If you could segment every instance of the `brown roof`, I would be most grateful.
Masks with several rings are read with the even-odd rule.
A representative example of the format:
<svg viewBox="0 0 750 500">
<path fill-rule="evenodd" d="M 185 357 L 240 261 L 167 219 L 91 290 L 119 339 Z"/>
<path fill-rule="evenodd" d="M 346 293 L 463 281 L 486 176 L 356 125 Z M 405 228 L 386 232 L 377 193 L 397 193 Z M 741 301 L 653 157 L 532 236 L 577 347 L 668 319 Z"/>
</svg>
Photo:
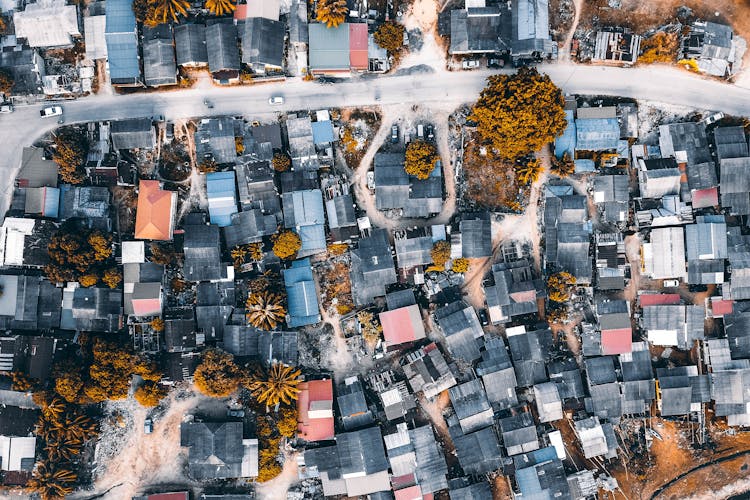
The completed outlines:
<svg viewBox="0 0 750 500">
<path fill-rule="evenodd" d="M 139 193 L 137 207 L 135 238 L 139 239 L 162 240 L 171 240 L 173 235 L 173 214 L 176 202 L 176 193 L 161 189 L 158 180 L 141 180 L 139 187 Z"/>
</svg>

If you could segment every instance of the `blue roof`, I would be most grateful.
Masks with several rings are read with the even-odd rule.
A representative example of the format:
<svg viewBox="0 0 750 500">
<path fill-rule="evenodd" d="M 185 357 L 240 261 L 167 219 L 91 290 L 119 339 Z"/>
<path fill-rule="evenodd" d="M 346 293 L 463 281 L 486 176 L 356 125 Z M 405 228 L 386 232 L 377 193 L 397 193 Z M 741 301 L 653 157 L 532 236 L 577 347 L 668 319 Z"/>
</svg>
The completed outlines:
<svg viewBox="0 0 750 500">
<path fill-rule="evenodd" d="M 44 212 L 44 217 L 57 218 L 59 211 L 60 195 L 60 190 L 57 188 L 49 187 L 45 187 Z"/>
<path fill-rule="evenodd" d="M 575 173 L 594 172 L 595 170 L 595 164 L 594 160 L 588 159 L 578 159 L 574 161 L 575 169 Z"/>
<path fill-rule="evenodd" d="M 620 136 L 620 130 L 617 118 L 592 118 L 590 119 L 579 119 L 575 121 L 576 131 L 576 141 L 575 150 L 581 150 L 594 151 L 613 150 L 617 149 Z"/>
<path fill-rule="evenodd" d="M 237 201 L 235 189 L 235 176 L 233 171 L 217 172 L 207 174 L 207 179 L 206 183 L 209 208 L 209 212 L 211 223 L 223 227 L 231 225 L 231 215 L 237 213 Z"/>
<path fill-rule="evenodd" d="M 283 275 L 288 298 L 288 318 L 287 323 L 289 327 L 297 327 L 309 325 L 320 322 L 321 318 L 319 312 L 318 301 L 309 258 L 298 260 L 293 262 L 291 268 L 284 270 Z"/>
<path fill-rule="evenodd" d="M 324 224 L 314 224 L 316 225 L 300 226 L 298 229 L 298 234 L 301 240 L 301 245 L 300 252 L 312 251 L 326 249 L 326 240 Z"/>
<path fill-rule="evenodd" d="M 332 122 L 327 120 L 328 121 L 320 121 L 312 123 L 312 129 L 314 144 L 317 145 L 332 143 L 334 140 L 334 134 Z"/>
<path fill-rule="evenodd" d="M 566 151 L 570 158 L 573 159 L 576 147 L 576 128 L 573 110 L 566 110 L 565 113 L 568 124 L 562 135 L 555 140 L 555 156 L 561 159 Z"/>
<path fill-rule="evenodd" d="M 122 80 L 140 80 L 140 67 L 138 53 L 138 42 L 136 32 L 136 22 L 132 7 L 133 0 L 108 0 L 105 13 L 106 17 L 105 31 L 110 77 L 114 84 Z"/>
</svg>

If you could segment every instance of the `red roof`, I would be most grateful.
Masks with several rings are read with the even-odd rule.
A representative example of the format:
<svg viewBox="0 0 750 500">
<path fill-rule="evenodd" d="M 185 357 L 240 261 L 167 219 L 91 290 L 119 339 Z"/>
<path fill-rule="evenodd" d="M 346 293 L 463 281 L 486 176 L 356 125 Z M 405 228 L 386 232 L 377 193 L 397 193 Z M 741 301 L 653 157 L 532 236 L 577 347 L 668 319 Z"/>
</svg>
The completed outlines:
<svg viewBox="0 0 750 500">
<path fill-rule="evenodd" d="M 717 187 L 706 189 L 692 191 L 692 204 L 693 208 L 707 208 L 719 205 L 719 196 Z"/>
<path fill-rule="evenodd" d="M 334 422 L 332 406 L 333 402 L 333 395 L 332 380 L 314 380 L 300 383 L 297 402 L 298 416 L 298 437 L 307 441 L 317 441 L 334 439 Z M 310 416 L 311 411 L 327 416 Z"/>
<path fill-rule="evenodd" d="M 419 485 L 415 485 L 410 487 L 394 491 L 395 500 L 422 500 L 423 498 L 420 486 Z"/>
<path fill-rule="evenodd" d="M 680 294 L 643 294 L 639 296 L 639 302 L 641 306 L 662 305 L 680 305 Z"/>
<path fill-rule="evenodd" d="M 189 500 L 188 492 L 173 492 L 169 493 L 153 494 L 147 497 L 148 500 Z"/>
<path fill-rule="evenodd" d="M 425 332 L 418 305 L 411 305 L 406 307 L 380 313 L 379 317 L 383 330 L 383 335 L 386 341 L 387 345 L 392 346 L 421 339 L 425 337 Z"/>
<path fill-rule="evenodd" d="M 141 180 L 139 186 L 139 191 L 136 216 L 135 239 L 164 240 L 171 240 L 173 236 L 174 223 L 173 211 L 176 205 L 176 192 L 161 190 L 159 181 L 153 180 Z"/>
<path fill-rule="evenodd" d="M 349 26 L 349 39 L 350 61 L 350 65 L 352 69 L 361 70 L 367 70 L 369 61 L 368 52 L 368 31 L 367 24 L 363 23 L 351 23 Z"/>
<path fill-rule="evenodd" d="M 161 315 L 161 302 L 160 298 L 151 298 L 149 299 L 132 299 L 133 313 L 136 316 L 144 316 Z"/>
<path fill-rule="evenodd" d="M 734 300 L 725 300 L 721 299 L 715 300 L 711 299 L 711 307 L 712 313 L 714 317 L 721 317 L 728 314 L 732 314 Z"/>
<path fill-rule="evenodd" d="M 630 328 L 622 328 L 620 329 L 603 330 L 601 333 L 601 342 L 603 355 L 614 355 L 632 352 L 632 332 Z"/>
<path fill-rule="evenodd" d="M 247 17 L 248 4 L 240 4 L 238 6 L 237 4 L 234 13 L 234 19 L 237 20 L 245 20 Z"/>
</svg>

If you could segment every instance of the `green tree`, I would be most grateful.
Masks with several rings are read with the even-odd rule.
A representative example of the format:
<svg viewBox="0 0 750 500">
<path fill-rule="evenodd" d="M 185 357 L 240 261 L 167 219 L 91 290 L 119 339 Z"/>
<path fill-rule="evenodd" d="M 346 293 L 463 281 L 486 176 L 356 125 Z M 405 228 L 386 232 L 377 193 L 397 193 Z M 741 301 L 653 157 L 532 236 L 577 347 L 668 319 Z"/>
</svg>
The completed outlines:
<svg viewBox="0 0 750 500">
<path fill-rule="evenodd" d="M 288 230 L 284 230 L 273 236 L 273 253 L 281 259 L 286 259 L 293 258 L 300 249 L 302 244 L 299 236 L 294 231 Z"/>
<path fill-rule="evenodd" d="M 516 175 L 519 182 L 523 184 L 530 184 L 538 181 L 544 169 L 540 161 L 536 159 L 530 159 L 524 161 L 519 165 L 516 166 Z"/>
<path fill-rule="evenodd" d="M 453 261 L 451 270 L 456 273 L 465 273 L 469 270 L 470 264 L 469 260 L 466 258 L 458 258 Z"/>
<path fill-rule="evenodd" d="M 437 151 L 434 145 L 428 142 L 421 140 L 414 140 L 407 145 L 405 156 L 405 171 L 410 175 L 416 176 L 419 180 L 426 180 L 435 167 L 438 159 Z"/>
<path fill-rule="evenodd" d="M 564 109 L 564 99 L 561 91 L 547 75 L 540 75 L 535 68 L 524 67 L 514 74 L 489 76 L 487 85 L 474 106 L 470 118 L 477 123 L 477 130 L 481 138 L 491 144 L 501 158 L 513 160 L 536 151 L 561 134 L 567 125 Z"/>
<path fill-rule="evenodd" d="M 344 22 L 349 11 L 346 0 L 318 0 L 316 16 L 317 21 L 326 24 L 327 28 L 335 28 Z"/>
<path fill-rule="evenodd" d="M 391 21 L 387 21 L 380 26 L 375 32 L 373 36 L 376 43 L 382 48 L 386 50 L 392 55 L 397 56 L 401 51 L 403 47 L 403 39 L 405 28 L 402 24 Z"/>
<path fill-rule="evenodd" d="M 145 24 L 151 27 L 170 22 L 180 23 L 180 16 L 187 16 L 187 11 L 190 7 L 188 0 L 149 0 L 149 9 Z"/>
<path fill-rule="evenodd" d="M 143 407 L 152 407 L 157 406 L 167 393 L 166 389 L 161 385 L 156 382 L 150 381 L 145 381 L 135 392 L 134 397 Z"/>
</svg>

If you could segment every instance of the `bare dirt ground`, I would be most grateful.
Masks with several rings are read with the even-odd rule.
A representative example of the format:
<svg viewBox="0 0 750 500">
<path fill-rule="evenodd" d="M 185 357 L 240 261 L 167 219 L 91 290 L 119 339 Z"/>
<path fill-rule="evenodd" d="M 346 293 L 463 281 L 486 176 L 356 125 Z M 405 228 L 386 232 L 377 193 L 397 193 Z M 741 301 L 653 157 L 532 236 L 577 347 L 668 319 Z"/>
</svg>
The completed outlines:
<svg viewBox="0 0 750 500">
<path fill-rule="evenodd" d="M 131 498 L 148 487 L 161 484 L 196 486 L 184 473 L 185 457 L 180 446 L 180 424 L 185 414 L 191 411 L 208 398 L 195 394 L 182 399 L 177 398 L 177 392 L 173 392 L 169 397 L 165 413 L 155 420 L 152 434 L 144 434 L 144 420 L 149 412 L 132 399 L 119 402 L 110 402 L 123 416 L 126 427 L 122 429 L 115 425 L 109 429 L 105 428 L 98 444 L 97 465 L 93 490 L 70 495 L 71 499 L 84 499 L 96 497 L 100 495 L 106 498 Z"/>
<path fill-rule="evenodd" d="M 419 396 L 418 402 L 420 407 L 430 420 L 435 430 L 440 437 L 444 444 L 446 453 L 451 454 L 455 454 L 455 447 L 449 434 L 447 425 L 442 413 L 450 404 L 450 400 L 448 390 L 441 392 L 433 401 L 428 400 L 422 395 Z"/>
<path fill-rule="evenodd" d="M 287 493 L 290 487 L 299 481 L 298 475 L 297 454 L 289 454 L 286 458 L 281 473 L 273 479 L 264 483 L 259 484 L 256 488 L 256 493 L 259 499 L 264 500 L 274 500 L 286 498 Z"/>
</svg>

